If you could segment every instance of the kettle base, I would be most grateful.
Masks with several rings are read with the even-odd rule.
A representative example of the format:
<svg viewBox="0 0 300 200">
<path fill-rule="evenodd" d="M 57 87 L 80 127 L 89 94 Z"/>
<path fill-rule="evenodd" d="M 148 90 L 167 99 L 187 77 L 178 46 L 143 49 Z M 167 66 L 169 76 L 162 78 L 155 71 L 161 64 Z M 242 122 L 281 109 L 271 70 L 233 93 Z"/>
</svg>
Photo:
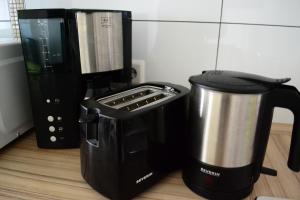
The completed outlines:
<svg viewBox="0 0 300 200">
<path fill-rule="evenodd" d="M 242 190 L 226 193 L 218 191 L 214 191 L 206 189 L 207 188 L 196 186 L 198 185 L 190 184 L 183 176 L 183 180 L 187 187 L 194 192 L 199 195 L 206 198 L 213 200 L 240 200 L 246 197 L 251 193 L 253 189 L 253 185 L 252 185 L 249 187 Z"/>
<path fill-rule="evenodd" d="M 190 158 L 185 161 L 186 164 L 183 170 L 182 177 L 186 185 L 193 191 L 197 194 L 210 199 L 219 200 L 239 200 L 247 196 L 252 192 L 254 183 L 253 176 L 253 170 L 254 172 L 253 164 L 237 168 L 225 168 L 209 165 L 192 158 Z"/>
</svg>

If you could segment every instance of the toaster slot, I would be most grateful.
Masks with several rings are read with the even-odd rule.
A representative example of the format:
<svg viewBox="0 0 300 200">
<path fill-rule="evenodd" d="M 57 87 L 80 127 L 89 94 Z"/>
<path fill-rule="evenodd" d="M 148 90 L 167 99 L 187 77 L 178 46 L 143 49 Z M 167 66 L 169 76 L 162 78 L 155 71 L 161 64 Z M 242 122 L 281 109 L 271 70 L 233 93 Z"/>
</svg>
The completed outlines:
<svg viewBox="0 0 300 200">
<path fill-rule="evenodd" d="M 129 111 L 129 112 L 144 106 L 152 103 L 159 100 L 164 98 L 168 96 L 165 95 L 163 94 L 159 94 L 152 97 L 149 97 L 149 98 L 139 101 L 123 107 L 119 108 L 120 110 Z"/>
<path fill-rule="evenodd" d="M 146 90 L 134 93 L 117 99 L 110 101 L 104 104 L 111 106 L 116 106 L 120 104 L 126 103 L 127 102 L 132 101 L 136 99 L 140 98 L 153 93 L 155 91 L 147 89 L 149 90 Z"/>
<path fill-rule="evenodd" d="M 177 92 L 172 88 L 167 86 L 161 87 L 154 86 L 148 85 L 144 85 L 146 86 L 141 86 L 136 88 L 119 93 L 106 97 L 97 100 L 97 102 L 104 105 L 115 109 L 129 112 L 144 108 L 158 103 L 163 101 L 176 95 Z"/>
</svg>

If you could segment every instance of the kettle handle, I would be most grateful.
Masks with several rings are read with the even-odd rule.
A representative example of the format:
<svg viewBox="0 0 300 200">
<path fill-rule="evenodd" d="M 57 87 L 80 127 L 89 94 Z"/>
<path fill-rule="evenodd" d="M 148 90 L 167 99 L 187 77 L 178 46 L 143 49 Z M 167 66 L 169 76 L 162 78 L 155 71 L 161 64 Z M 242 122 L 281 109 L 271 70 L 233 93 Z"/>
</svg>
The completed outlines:
<svg viewBox="0 0 300 200">
<path fill-rule="evenodd" d="M 294 115 L 294 121 L 293 126 L 291 143 L 290 148 L 288 162 L 288 166 L 291 170 L 296 171 L 300 171 L 300 93 L 295 87 L 287 85 L 280 85 L 272 90 L 268 95 L 269 99 L 270 107 L 271 105 L 273 110 L 275 106 L 276 107 L 280 107 L 285 108 L 291 110 Z"/>
</svg>

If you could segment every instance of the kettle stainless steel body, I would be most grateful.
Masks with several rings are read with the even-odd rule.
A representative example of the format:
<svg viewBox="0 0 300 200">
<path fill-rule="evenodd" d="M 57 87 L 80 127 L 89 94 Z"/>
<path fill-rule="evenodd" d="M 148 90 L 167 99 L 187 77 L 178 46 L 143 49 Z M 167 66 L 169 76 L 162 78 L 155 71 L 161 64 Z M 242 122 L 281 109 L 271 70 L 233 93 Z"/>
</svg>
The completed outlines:
<svg viewBox="0 0 300 200">
<path fill-rule="evenodd" d="M 253 188 L 254 183 L 258 180 L 260 173 L 265 173 L 271 175 L 276 175 L 276 171 L 262 166 L 269 135 L 274 107 L 282 107 L 290 109 L 295 115 L 294 125 L 288 165 L 293 171 L 300 171 L 300 95 L 297 89 L 291 86 L 282 85 L 291 79 L 272 79 L 260 76 L 238 72 L 226 71 L 206 71 L 201 75 L 189 77 L 192 85 L 190 97 L 189 124 L 189 134 L 187 142 L 187 156 L 186 165 L 183 171 L 183 179 L 187 186 L 195 192 L 210 199 L 240 199 L 250 194 Z"/>
</svg>

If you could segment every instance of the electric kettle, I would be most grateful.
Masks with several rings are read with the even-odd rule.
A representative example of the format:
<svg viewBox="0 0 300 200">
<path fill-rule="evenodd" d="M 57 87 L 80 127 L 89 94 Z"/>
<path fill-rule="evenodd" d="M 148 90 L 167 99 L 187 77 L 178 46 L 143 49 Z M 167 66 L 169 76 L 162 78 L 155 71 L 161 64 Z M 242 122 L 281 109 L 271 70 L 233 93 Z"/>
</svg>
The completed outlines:
<svg viewBox="0 0 300 200">
<path fill-rule="evenodd" d="M 272 175 L 276 175 L 276 171 L 262 166 L 267 146 L 272 119 L 274 107 L 281 107 L 290 109 L 294 115 L 294 121 L 291 144 L 288 161 L 288 167 L 294 171 L 300 171 L 300 94 L 295 87 L 283 84 L 290 80 L 290 78 L 278 79 L 274 79 L 247 73 L 228 71 L 205 71 L 200 75 L 192 76 L 189 80 L 191 84 L 190 102 L 189 109 L 189 132 L 187 138 L 186 160 L 183 172 L 183 179 L 185 183 L 191 190 L 200 195 L 210 199 L 218 199 L 227 200 L 242 199 L 251 193 L 254 184 L 258 179 L 261 173 Z"/>
</svg>

